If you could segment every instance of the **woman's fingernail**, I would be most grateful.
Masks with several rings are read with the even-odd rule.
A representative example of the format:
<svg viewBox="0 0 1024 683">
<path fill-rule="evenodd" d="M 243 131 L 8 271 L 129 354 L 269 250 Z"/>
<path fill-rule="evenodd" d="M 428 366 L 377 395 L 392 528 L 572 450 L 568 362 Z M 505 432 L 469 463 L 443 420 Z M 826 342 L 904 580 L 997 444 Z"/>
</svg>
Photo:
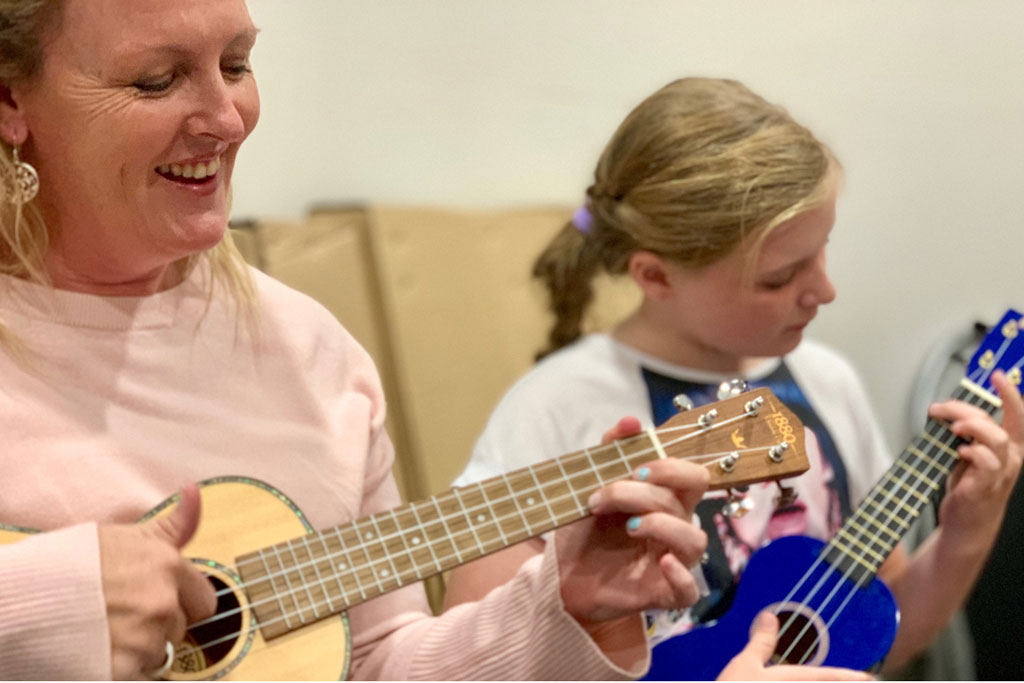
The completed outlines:
<svg viewBox="0 0 1024 683">
<path fill-rule="evenodd" d="M 592 510 L 596 508 L 601 501 L 601 495 L 600 491 L 595 491 L 588 499 L 588 508 Z"/>
<path fill-rule="evenodd" d="M 647 467 L 642 467 L 635 472 L 635 478 L 640 481 L 645 481 L 648 477 L 650 473 L 650 469 Z"/>
<path fill-rule="evenodd" d="M 640 527 L 641 521 L 641 516 L 632 516 L 627 522 L 627 529 L 630 531 L 636 531 Z"/>
</svg>

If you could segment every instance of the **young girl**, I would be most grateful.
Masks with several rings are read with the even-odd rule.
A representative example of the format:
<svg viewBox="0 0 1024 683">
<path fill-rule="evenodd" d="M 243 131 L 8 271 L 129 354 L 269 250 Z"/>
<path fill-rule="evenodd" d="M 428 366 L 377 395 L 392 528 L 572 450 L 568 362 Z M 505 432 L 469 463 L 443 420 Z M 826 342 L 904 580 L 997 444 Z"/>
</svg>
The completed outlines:
<svg viewBox="0 0 1024 683">
<path fill-rule="evenodd" d="M 734 81 L 691 78 L 672 82 L 642 102 L 619 127 L 600 158 L 584 206 L 537 259 L 533 273 L 547 285 L 556 320 L 540 362 L 508 392 L 496 408 L 457 484 L 464 484 L 594 444 L 619 414 L 639 414 L 646 423 L 659 424 L 676 412 L 672 398 L 684 393 L 697 405 L 715 400 L 719 384 L 736 378 L 771 389 L 809 427 L 812 470 L 790 482 L 798 497 L 782 498 L 776 484 L 756 484 L 740 495 L 709 494 L 696 510 L 709 541 L 703 572 L 709 589 L 705 598 L 688 611 L 649 614 L 650 634 L 656 641 L 722 615 L 729 606 L 737 580 L 752 552 L 781 535 L 804 534 L 827 540 L 892 462 L 858 375 L 838 353 L 802 337 L 805 328 L 836 293 L 826 271 L 825 249 L 833 226 L 841 169 L 829 150 L 785 112 Z M 942 506 L 940 527 L 911 559 L 899 545 L 881 570 L 901 605 L 902 622 L 887 664 L 898 667 L 930 641 L 962 603 L 993 541 L 1020 465 L 1024 432 L 1019 394 L 1000 379 L 1007 403 L 1005 429 L 963 404 L 947 403 L 931 411 L 976 440 L 963 457 L 967 467 Z M 599 270 L 628 275 L 642 292 L 641 305 L 607 333 L 581 335 L 580 322 L 592 297 L 591 280 Z M 479 598 L 544 545 L 540 540 L 464 567 L 451 578 L 447 605 Z M 630 531 L 658 521 L 637 515 L 626 522 Z M 746 670 L 740 674 L 754 678 L 763 672 Z"/>
</svg>

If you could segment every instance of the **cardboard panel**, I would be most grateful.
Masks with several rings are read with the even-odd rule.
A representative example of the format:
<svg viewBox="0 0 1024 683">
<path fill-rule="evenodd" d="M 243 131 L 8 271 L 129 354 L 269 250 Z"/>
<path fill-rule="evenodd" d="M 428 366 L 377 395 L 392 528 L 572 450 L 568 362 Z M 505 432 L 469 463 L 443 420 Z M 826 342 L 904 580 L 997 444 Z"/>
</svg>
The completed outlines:
<svg viewBox="0 0 1024 683">
<path fill-rule="evenodd" d="M 369 221 L 398 385 L 404 402 L 411 447 L 408 456 L 416 459 L 424 494 L 442 492 L 461 471 L 493 406 L 512 382 L 532 366 L 534 354 L 543 344 L 550 321 L 543 289 L 529 277 L 533 259 L 572 214 L 569 207 L 475 212 L 423 208 L 371 207 Z M 587 329 L 605 328 L 639 301 L 631 282 L 601 282 Z"/>
</svg>

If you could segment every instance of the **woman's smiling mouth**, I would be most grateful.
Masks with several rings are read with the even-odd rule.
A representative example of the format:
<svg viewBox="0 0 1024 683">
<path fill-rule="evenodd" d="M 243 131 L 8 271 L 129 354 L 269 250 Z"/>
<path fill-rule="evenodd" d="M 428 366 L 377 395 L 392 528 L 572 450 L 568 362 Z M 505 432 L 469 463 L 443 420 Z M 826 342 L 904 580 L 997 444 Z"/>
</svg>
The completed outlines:
<svg viewBox="0 0 1024 683">
<path fill-rule="evenodd" d="M 165 164 L 156 168 L 157 173 L 164 177 L 177 182 L 200 183 L 216 175 L 221 165 L 220 156 L 206 162 L 179 164 Z"/>
</svg>

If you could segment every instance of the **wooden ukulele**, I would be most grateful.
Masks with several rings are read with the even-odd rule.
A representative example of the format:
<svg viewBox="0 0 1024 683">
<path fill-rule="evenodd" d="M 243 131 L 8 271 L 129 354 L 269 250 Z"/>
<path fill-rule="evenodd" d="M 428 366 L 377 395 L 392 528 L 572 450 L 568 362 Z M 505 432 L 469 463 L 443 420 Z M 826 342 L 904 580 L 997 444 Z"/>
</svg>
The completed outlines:
<svg viewBox="0 0 1024 683">
<path fill-rule="evenodd" d="M 661 642 L 653 650 L 648 680 L 713 680 L 747 642 L 751 623 L 759 612 L 769 608 L 780 620 L 779 642 L 771 662 L 842 667 L 867 670 L 879 665 L 893 644 L 899 620 L 899 610 L 889 589 L 874 575 L 925 506 L 944 485 L 958 458 L 956 449 L 963 441 L 950 431 L 947 424 L 930 418 L 921 434 L 916 437 L 828 543 L 804 536 L 780 537 L 752 555 L 738 586 L 734 601 L 723 618 Z M 995 413 L 1002 405 L 988 381 L 994 369 L 1004 370 L 1010 380 L 1020 386 L 1024 361 L 1024 316 L 1010 309 L 981 343 L 953 397 Z"/>
<path fill-rule="evenodd" d="M 615 480 L 627 478 L 639 465 L 661 457 L 680 457 L 709 467 L 712 488 L 731 488 L 759 481 L 791 477 L 808 470 L 802 424 L 768 389 L 759 389 L 674 417 L 655 430 L 571 454 L 322 531 L 313 531 L 298 507 L 281 492 L 260 481 L 239 477 L 223 477 L 200 482 L 203 515 L 196 533 L 183 551 L 214 584 L 219 599 L 215 616 L 191 625 L 166 678 L 171 680 L 338 679 L 347 677 L 351 645 L 344 610 L 380 595 L 588 516 L 586 502 L 592 492 Z M 31 530 L 0 527 L 0 543 L 17 541 Z M 142 520 L 171 513 L 176 495 L 153 509 Z"/>
</svg>

